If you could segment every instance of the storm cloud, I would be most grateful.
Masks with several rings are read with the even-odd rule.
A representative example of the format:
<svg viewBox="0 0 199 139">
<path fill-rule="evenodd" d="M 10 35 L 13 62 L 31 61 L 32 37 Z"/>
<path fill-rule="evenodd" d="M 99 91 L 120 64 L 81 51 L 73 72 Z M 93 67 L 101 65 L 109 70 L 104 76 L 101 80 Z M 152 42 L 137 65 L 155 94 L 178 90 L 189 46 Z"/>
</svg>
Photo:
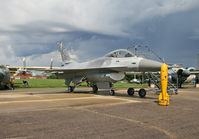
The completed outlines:
<svg viewBox="0 0 199 139">
<path fill-rule="evenodd" d="M 59 41 L 63 41 L 68 49 L 72 49 L 72 53 L 77 56 L 79 61 L 88 60 L 96 57 L 101 56 L 110 51 L 119 48 L 126 48 L 136 43 L 140 44 L 149 45 L 155 51 L 165 59 L 167 63 L 177 63 L 182 64 L 185 66 L 196 66 L 196 54 L 199 53 L 199 20 L 198 16 L 199 10 L 199 1 L 195 0 L 143 0 L 142 2 L 138 0 L 72 0 L 42 0 L 44 1 L 36 0 L 9 0 L 5 1 L 1 1 L 0 10 L 0 63 L 12 65 L 20 64 L 22 57 L 27 57 L 30 65 L 34 65 L 45 66 L 49 65 L 51 56 L 55 58 L 55 66 L 60 64 L 60 59 L 56 44 Z"/>
</svg>

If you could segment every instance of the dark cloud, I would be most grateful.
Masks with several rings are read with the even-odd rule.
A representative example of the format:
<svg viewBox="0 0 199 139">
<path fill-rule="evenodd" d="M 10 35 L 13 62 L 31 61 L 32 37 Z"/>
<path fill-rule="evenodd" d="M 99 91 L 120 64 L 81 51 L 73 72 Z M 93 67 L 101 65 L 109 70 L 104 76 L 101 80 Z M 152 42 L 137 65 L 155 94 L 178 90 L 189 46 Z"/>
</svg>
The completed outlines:
<svg viewBox="0 0 199 139">
<path fill-rule="evenodd" d="M 150 46 L 151 48 L 161 56 L 165 58 L 168 63 L 180 63 L 186 66 L 196 66 L 196 54 L 199 53 L 199 20 L 198 15 L 199 11 L 197 6 L 198 2 L 195 0 L 191 1 L 187 0 L 170 0 L 166 1 L 154 0 L 145 0 L 141 2 L 138 0 L 122 0 L 88 1 L 65 1 L 59 0 L 57 1 L 46 1 L 42 2 L 28 1 L 24 1 L 23 6 L 15 1 L 2 3 L 0 6 L 1 11 L 0 15 L 2 19 L 0 22 L 0 49 L 6 53 L 12 49 L 12 59 L 10 60 L 8 55 L 2 56 L 5 61 L 15 64 L 14 57 L 20 57 L 29 56 L 33 63 L 39 64 L 33 60 L 38 60 L 37 56 L 46 60 L 43 55 L 50 58 L 49 53 L 56 54 L 57 48 L 56 43 L 59 41 L 63 41 L 68 48 L 72 48 L 75 55 L 78 55 L 80 61 L 87 60 L 101 56 L 102 56 L 112 50 L 120 48 L 126 48 L 134 44 L 142 44 Z M 49 64 L 49 62 L 43 62 L 41 58 L 40 64 Z"/>
<path fill-rule="evenodd" d="M 199 26 L 199 18 L 197 18 L 199 11 L 199 9 L 194 9 L 189 11 L 177 13 L 165 17 L 159 18 L 157 17 L 152 19 L 148 21 L 146 21 L 139 25 L 136 25 L 136 32 L 137 32 L 142 36 L 144 41 L 149 43 L 151 47 L 152 47 L 170 63 L 180 63 L 184 65 L 185 66 L 196 66 L 196 54 L 199 53 L 199 39 L 195 39 L 197 38 L 196 36 L 194 40 L 190 37 L 194 36 L 194 32 L 198 30 Z"/>
</svg>

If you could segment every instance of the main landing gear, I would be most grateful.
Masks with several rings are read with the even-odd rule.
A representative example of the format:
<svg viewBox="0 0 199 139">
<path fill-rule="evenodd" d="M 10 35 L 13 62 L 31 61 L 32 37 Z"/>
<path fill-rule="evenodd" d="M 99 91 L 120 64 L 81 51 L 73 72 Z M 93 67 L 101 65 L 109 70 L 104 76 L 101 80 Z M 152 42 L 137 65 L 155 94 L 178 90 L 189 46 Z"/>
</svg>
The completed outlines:
<svg viewBox="0 0 199 139">
<path fill-rule="evenodd" d="M 145 97 L 146 93 L 146 90 L 144 89 L 140 89 L 138 93 L 141 98 Z"/>
<path fill-rule="evenodd" d="M 134 88 L 129 88 L 127 91 L 128 95 L 132 96 L 133 94 L 134 96 Z"/>
<path fill-rule="evenodd" d="M 98 91 L 98 89 L 97 85 L 93 85 L 92 87 L 93 89 L 93 93 L 95 93 L 95 95 Z"/>
<path fill-rule="evenodd" d="M 128 95 L 132 96 L 132 94 L 133 96 L 135 92 L 139 92 L 138 93 L 141 98 L 145 97 L 146 93 L 146 90 L 144 89 L 143 88 L 138 91 L 135 91 L 134 88 L 129 88 L 127 91 Z"/>
<path fill-rule="evenodd" d="M 68 88 L 68 92 L 73 92 L 75 88 L 75 86 L 69 86 Z"/>
<path fill-rule="evenodd" d="M 94 93 L 96 94 L 98 92 L 98 88 L 97 85 L 94 85 L 92 86 L 93 92 Z M 113 96 L 115 95 L 115 92 L 112 88 L 109 93 L 112 97 Z"/>
</svg>

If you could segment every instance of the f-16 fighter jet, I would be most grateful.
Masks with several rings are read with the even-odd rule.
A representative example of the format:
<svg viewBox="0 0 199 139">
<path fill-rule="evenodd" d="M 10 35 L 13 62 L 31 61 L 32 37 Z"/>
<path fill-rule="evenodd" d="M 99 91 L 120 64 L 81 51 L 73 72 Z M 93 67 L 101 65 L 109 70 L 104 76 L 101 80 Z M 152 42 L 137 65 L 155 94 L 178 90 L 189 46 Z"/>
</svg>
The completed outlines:
<svg viewBox="0 0 199 139">
<path fill-rule="evenodd" d="M 110 89 L 110 95 L 114 95 L 115 93 L 116 92 L 112 89 L 113 83 L 114 83 L 121 80 L 125 78 L 125 72 L 133 71 L 136 72 L 147 72 L 160 71 L 160 70 L 162 63 L 160 62 L 149 59 L 146 59 L 142 57 L 139 57 L 135 55 L 130 51 L 125 49 L 119 49 L 111 52 L 102 57 L 85 62 L 81 63 L 79 63 L 71 59 L 68 52 L 67 51 L 65 47 L 64 49 L 63 43 L 59 43 L 59 50 L 61 54 L 62 60 L 62 66 L 59 68 L 53 69 L 49 69 L 43 70 L 49 72 L 54 73 L 60 78 L 65 79 L 65 84 L 67 85 L 68 89 L 69 92 L 73 92 L 76 86 L 80 85 L 83 81 L 87 81 L 93 89 L 93 93 L 97 93 L 98 89 Z M 146 92 L 142 91 L 141 90 L 139 94 L 143 98 L 146 94 Z M 131 89 L 133 88 L 129 88 L 128 91 L 135 91 Z M 70 87 L 71 82 L 75 85 L 71 86 Z"/>
</svg>

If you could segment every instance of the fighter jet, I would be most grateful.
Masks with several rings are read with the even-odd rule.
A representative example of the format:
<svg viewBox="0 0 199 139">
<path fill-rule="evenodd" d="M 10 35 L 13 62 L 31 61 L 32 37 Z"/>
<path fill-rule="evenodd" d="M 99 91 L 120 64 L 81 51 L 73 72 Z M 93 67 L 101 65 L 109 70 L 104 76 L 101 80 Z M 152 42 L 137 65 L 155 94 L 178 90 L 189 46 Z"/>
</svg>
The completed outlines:
<svg viewBox="0 0 199 139">
<path fill-rule="evenodd" d="M 68 89 L 69 92 L 73 92 L 76 86 L 80 85 L 83 81 L 86 81 L 93 89 L 93 93 L 97 93 L 98 89 L 110 89 L 110 95 L 114 95 L 115 93 L 116 92 L 112 89 L 113 83 L 114 83 L 121 80 L 125 78 L 125 72 L 134 71 L 143 72 L 147 72 L 160 71 L 160 70 L 162 63 L 160 62 L 149 59 L 146 59 L 142 57 L 139 57 L 135 55 L 130 51 L 125 49 L 121 49 L 115 50 L 109 53 L 102 57 L 85 62 L 80 63 L 71 59 L 69 54 L 66 49 L 65 47 L 64 49 L 63 43 L 59 43 L 59 50 L 61 54 L 62 60 L 62 66 L 59 68 L 53 69 L 55 68 L 45 70 L 46 72 L 50 72 L 55 74 L 60 78 L 65 79 L 65 84 L 67 85 Z M 146 96 L 146 92 L 140 91 L 142 93 L 138 94 L 142 97 Z M 129 87 L 128 92 L 133 91 L 133 89 Z M 70 84 L 73 83 L 73 86 Z"/>
<path fill-rule="evenodd" d="M 175 64 L 171 65 L 171 67 L 168 71 L 168 80 L 173 83 L 178 84 L 178 87 L 181 88 L 183 83 L 187 80 L 188 79 L 188 80 L 191 80 L 195 78 L 195 76 L 191 76 L 191 77 L 190 76 L 192 73 L 190 71 L 191 68 L 187 69 L 184 68 L 179 65 Z M 190 79 L 189 79 L 187 78 L 192 78 Z"/>
<path fill-rule="evenodd" d="M 10 80 L 10 74 L 9 70 L 6 66 L 2 65 L 0 65 L 0 87 L 9 88 Z"/>
<path fill-rule="evenodd" d="M 24 57 L 23 62 L 24 65 L 22 66 L 11 66 L 5 65 L 7 66 L 0 64 L 0 88 L 9 89 L 10 87 L 10 73 L 14 73 L 14 76 L 18 74 L 19 73 L 25 74 L 29 71 L 34 70 L 40 70 L 51 69 L 52 63 L 53 62 L 51 58 L 51 66 L 49 67 L 26 67 L 26 62 Z M 56 67 L 53 68 L 56 69 Z"/>
</svg>

